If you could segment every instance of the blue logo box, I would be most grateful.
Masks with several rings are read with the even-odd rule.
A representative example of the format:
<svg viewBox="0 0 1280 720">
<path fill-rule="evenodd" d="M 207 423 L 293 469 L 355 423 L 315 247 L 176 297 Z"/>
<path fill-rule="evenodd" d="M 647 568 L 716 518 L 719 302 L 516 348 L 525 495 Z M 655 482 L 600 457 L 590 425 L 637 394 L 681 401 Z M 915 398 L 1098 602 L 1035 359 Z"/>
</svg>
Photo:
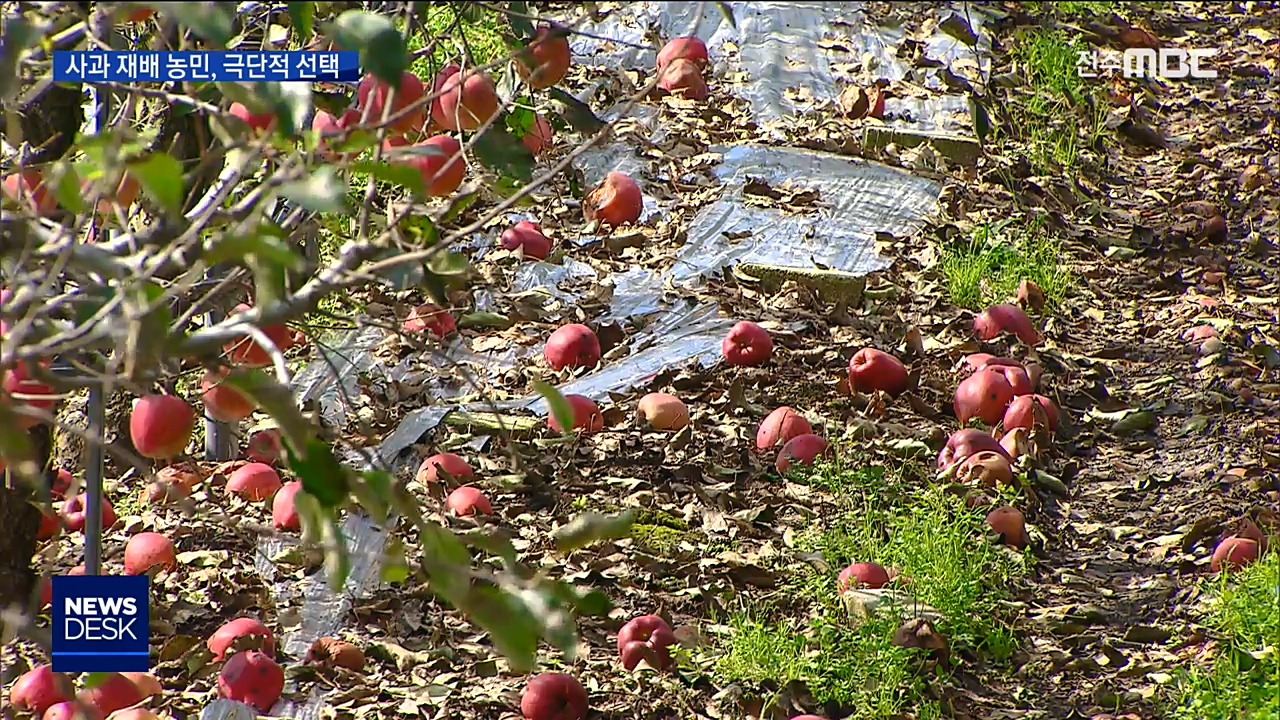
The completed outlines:
<svg viewBox="0 0 1280 720">
<path fill-rule="evenodd" d="M 53 624 L 52 671 L 62 673 L 101 672 L 145 672 L 150 670 L 149 633 L 149 579 L 145 576 L 57 576 L 52 578 L 52 620 Z"/>
</svg>

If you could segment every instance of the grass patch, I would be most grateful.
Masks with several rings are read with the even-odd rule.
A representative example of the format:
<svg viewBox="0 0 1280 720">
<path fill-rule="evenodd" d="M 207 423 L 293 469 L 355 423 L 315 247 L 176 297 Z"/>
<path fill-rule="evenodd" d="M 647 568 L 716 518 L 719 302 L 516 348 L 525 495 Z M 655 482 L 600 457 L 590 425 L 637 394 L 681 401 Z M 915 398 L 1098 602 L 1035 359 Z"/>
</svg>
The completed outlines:
<svg viewBox="0 0 1280 720">
<path fill-rule="evenodd" d="M 1211 666 L 1207 668 L 1193 667 L 1182 673 L 1175 687 L 1173 705 L 1169 717 L 1175 720 L 1198 720 L 1206 718 L 1273 720 L 1280 719 L 1280 610 L 1280 554 L 1272 552 L 1241 572 L 1212 580 L 1206 621 L 1220 636 L 1220 646 Z"/>
<path fill-rule="evenodd" d="M 1034 281 L 1044 291 L 1047 306 L 1052 307 L 1063 300 L 1073 281 L 1070 271 L 1061 264 L 1061 246 L 1045 232 L 1043 220 L 1038 217 L 1024 225 L 1016 225 L 1012 218 L 997 223 L 978 227 L 969 239 L 956 242 L 943 248 L 941 266 L 950 300 L 956 306 L 980 310 L 994 303 L 1005 302 L 1014 297 L 1021 280 Z"/>
<path fill-rule="evenodd" d="M 1081 150 L 1096 143 L 1102 131 L 1105 114 L 1105 103 L 1085 103 L 1086 98 L 1101 86 L 1098 79 L 1081 77 L 1079 73 L 1079 51 L 1090 49 L 1077 38 L 1069 38 L 1061 32 L 1037 30 L 1021 34 L 1013 57 L 1025 75 L 1030 92 L 1014 97 L 1010 109 L 1014 135 L 1023 145 L 1022 152 L 1037 175 L 1057 175 L 1075 169 L 1080 161 Z"/>
<path fill-rule="evenodd" d="M 1074 2 L 1029 2 L 1024 4 L 1029 13 L 1037 15 L 1047 15 L 1056 13 L 1059 17 L 1081 19 L 1086 19 L 1119 11 L 1121 3 L 1101 1 L 1078 1 Z"/>
<path fill-rule="evenodd" d="M 927 678 L 918 669 L 921 651 L 898 648 L 891 640 L 903 617 L 893 610 L 878 610 L 861 619 L 836 592 L 836 574 L 851 562 L 870 561 L 899 569 L 911 582 L 905 586 L 914 603 L 930 607 L 942 616 L 936 626 L 956 653 L 980 653 L 997 662 L 1010 657 L 1016 638 L 1005 618 L 1011 616 L 1004 603 L 1010 579 L 1023 571 L 1017 558 L 987 543 L 983 513 L 965 508 L 963 502 L 933 486 L 918 489 L 904 482 L 908 474 L 879 467 L 852 469 L 833 466 L 816 469 L 807 479 L 812 486 L 833 493 L 838 510 L 814 522 L 795 537 L 799 553 L 819 555 L 832 570 L 820 573 L 807 563 L 787 567 L 788 586 L 781 590 L 778 603 L 747 606 L 728 620 L 728 629 L 713 650 L 717 680 L 755 685 L 803 681 L 816 701 L 831 710 L 852 711 L 854 718 L 888 718 L 910 710 L 918 718 L 942 717 L 942 708 L 924 693 Z"/>
<path fill-rule="evenodd" d="M 484 9 L 470 3 L 428 3 L 423 5 L 422 24 L 426 34 L 412 33 L 408 39 L 409 50 L 414 53 L 426 48 L 431 38 L 439 39 L 430 54 L 419 58 L 411 65 L 411 70 L 428 82 L 440 69 L 451 62 L 458 62 L 464 51 L 469 54 L 472 63 L 482 65 L 499 60 L 507 56 L 509 52 L 502 39 L 502 30 L 505 19 L 496 12 Z"/>
</svg>

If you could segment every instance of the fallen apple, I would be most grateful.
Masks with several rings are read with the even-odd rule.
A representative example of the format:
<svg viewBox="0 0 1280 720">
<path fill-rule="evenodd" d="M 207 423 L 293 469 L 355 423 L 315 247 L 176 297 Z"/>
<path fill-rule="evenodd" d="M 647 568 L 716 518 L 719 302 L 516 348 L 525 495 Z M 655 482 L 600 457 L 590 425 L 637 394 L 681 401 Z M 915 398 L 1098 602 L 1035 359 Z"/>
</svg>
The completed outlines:
<svg viewBox="0 0 1280 720">
<path fill-rule="evenodd" d="M 896 397 L 907 389 L 908 379 L 908 372 L 906 367 L 897 357 L 874 348 L 863 348 L 853 355 L 848 365 L 848 377 L 850 389 L 854 392 L 866 393 L 881 391 Z"/>
<path fill-rule="evenodd" d="M 1014 484 L 1014 474 L 1008 457 L 1001 452 L 987 450 L 983 450 L 968 456 L 960 464 L 956 471 L 957 480 L 961 482 L 969 481 L 984 487 L 994 487 L 998 485 L 1010 486 Z"/>
<path fill-rule="evenodd" d="M 271 498 L 282 487 L 282 482 L 278 472 L 270 465 L 263 463 L 248 463 L 234 470 L 228 478 L 226 487 L 227 491 L 250 502 L 260 502 Z"/>
<path fill-rule="evenodd" d="M 562 326 L 549 337 L 544 348 L 544 358 L 552 369 L 557 371 L 567 368 L 577 369 L 594 367 L 601 360 L 601 349 L 598 338 L 593 330 L 585 325 L 576 323 Z"/>
<path fill-rule="evenodd" d="M 227 622 L 211 635 L 206 644 L 216 663 L 226 659 L 228 652 L 245 649 L 259 649 L 272 656 L 275 652 L 275 640 L 272 631 L 257 619 L 248 617 L 240 617 Z"/>
<path fill-rule="evenodd" d="M 653 429 L 663 431 L 679 431 L 688 425 L 690 420 L 689 410 L 684 402 L 672 395 L 664 393 L 650 393 L 640 399 L 637 411 L 640 420 L 649 424 Z"/>
<path fill-rule="evenodd" d="M 571 54 L 567 33 L 564 29 L 550 26 L 541 26 L 536 31 L 534 38 L 515 56 L 517 72 L 533 90 L 546 89 L 560 82 L 566 75 L 571 63 Z"/>
<path fill-rule="evenodd" d="M 960 382 L 955 393 L 953 408 L 958 421 L 963 426 L 975 417 L 991 427 L 1002 421 L 1007 408 L 1014 398 L 1014 390 L 1003 373 L 992 367 L 974 373 Z"/>
<path fill-rule="evenodd" d="M 525 257 L 538 260 L 545 260 L 550 254 L 552 243 L 544 234 L 539 224 L 528 221 L 521 221 L 503 231 L 501 237 L 501 246 L 505 249 L 511 251 L 520 250 Z"/>
<path fill-rule="evenodd" d="M 1024 516 L 1018 509 L 1007 506 L 991 509 L 986 518 L 986 522 L 993 532 L 1000 536 L 1002 542 L 1010 546 L 1020 550 L 1026 547 L 1028 540 Z"/>
<path fill-rule="evenodd" d="M 1030 451 L 1030 438 L 1025 428 L 1014 428 L 1005 433 L 1000 439 L 1000 444 L 1012 461 L 1015 461 Z"/>
<path fill-rule="evenodd" d="M 369 73 L 362 79 L 358 87 L 358 103 L 369 125 L 376 126 L 383 122 L 385 112 L 387 118 L 400 116 L 388 124 L 388 130 L 402 134 L 413 132 L 421 128 L 426 120 L 426 105 L 419 102 L 425 94 L 424 84 L 420 78 L 411 72 L 404 71 L 392 97 L 392 86 Z"/>
<path fill-rule="evenodd" d="M 657 86 L 671 94 L 683 97 L 690 100 L 705 101 L 709 95 L 709 90 L 700 66 L 693 61 L 686 59 L 675 59 L 661 71 Z"/>
<path fill-rule="evenodd" d="M 283 460 L 285 456 L 282 441 L 281 430 L 274 428 L 254 432 L 250 437 L 245 458 L 252 462 L 262 463 L 272 465 Z"/>
<path fill-rule="evenodd" d="M 134 683 L 126 677 L 117 672 L 109 672 L 93 687 L 82 690 L 77 696 L 78 701 L 92 708 L 104 717 L 122 709 L 138 704 L 145 698 Z"/>
<path fill-rule="evenodd" d="M 1021 428 L 1033 431 L 1037 424 L 1045 425 L 1050 433 L 1056 432 L 1058 424 L 1058 409 L 1051 399 L 1040 395 L 1022 395 L 1014 398 L 1004 414 L 1002 421 L 1002 426 L 1006 431 Z M 1038 421 L 1037 416 L 1043 413 L 1043 420 Z"/>
<path fill-rule="evenodd" d="M 121 672 L 120 674 L 130 680 L 137 688 L 144 699 L 159 696 L 163 694 L 163 687 L 159 679 L 150 673 L 146 672 Z"/>
<path fill-rule="evenodd" d="M 638 222 L 643 210 L 643 194 L 638 184 L 631 177 L 619 172 L 609 172 L 602 183 L 589 192 L 585 197 L 583 203 L 584 218 L 589 222 L 598 221 L 617 228 L 625 224 Z"/>
<path fill-rule="evenodd" d="M 572 429 L 584 433 L 594 433 L 604 429 L 603 417 L 596 403 L 585 396 L 574 394 L 568 394 L 563 397 L 569 404 L 573 414 L 573 424 Z M 559 432 L 563 431 L 553 414 L 548 414 L 548 426 L 554 431 Z"/>
<path fill-rule="evenodd" d="M 433 455 L 425 459 L 418 468 L 415 478 L 419 483 L 426 484 L 440 481 L 440 471 L 446 473 L 452 478 L 462 480 L 474 477 L 474 471 L 465 459 L 456 454 L 447 452 Z"/>
<path fill-rule="evenodd" d="M 477 488 L 465 485 L 454 489 L 448 496 L 445 503 L 446 509 L 460 517 L 479 515 L 493 515 L 492 506 L 484 493 Z"/>
<path fill-rule="evenodd" d="M 82 493 L 64 502 L 61 512 L 64 526 L 71 532 L 83 532 L 87 524 L 88 508 L 88 496 Z M 116 524 L 118 518 L 110 502 L 106 497 L 101 497 L 101 510 L 102 530 L 108 530 Z"/>
<path fill-rule="evenodd" d="M 621 627 L 616 640 L 616 646 L 619 652 L 628 644 L 633 642 L 650 643 L 656 639 L 655 645 L 671 645 L 676 643 L 676 638 L 669 624 L 660 616 L 652 614 L 636 616 Z"/>
<path fill-rule="evenodd" d="M 402 330 L 405 334 L 414 335 L 427 331 L 439 338 L 444 338 L 456 331 L 456 322 L 453 316 L 447 311 L 432 303 L 424 303 L 413 308 L 402 323 Z"/>
<path fill-rule="evenodd" d="M 219 674 L 217 684 L 220 697 L 245 703 L 255 708 L 263 714 L 267 714 L 279 699 L 284 687 L 284 671 L 272 658 L 259 651 L 247 651 L 237 653 L 227 660 Z"/>
<path fill-rule="evenodd" d="M 523 693 L 521 700 L 521 714 L 525 720 L 585 720 L 588 708 L 588 699 L 586 691 L 578 680 L 567 674 L 550 673 L 537 676 L 530 680 Z"/>
<path fill-rule="evenodd" d="M 273 526 L 276 530 L 301 531 L 301 524 L 295 501 L 297 494 L 303 490 L 302 482 L 292 481 L 283 485 L 275 494 L 272 499 L 272 518 Z"/>
<path fill-rule="evenodd" d="M 727 363 L 733 366 L 758 366 L 767 362 L 771 358 L 773 346 L 771 337 L 765 329 L 757 324 L 749 321 L 741 321 L 734 325 L 723 339 L 721 349 Z"/>
<path fill-rule="evenodd" d="M 333 637 L 322 637 L 313 642 L 306 655 L 306 662 L 310 664 L 322 665 L 330 667 L 340 667 L 357 672 L 364 669 L 366 658 L 362 650 L 352 643 Z"/>
<path fill-rule="evenodd" d="M 852 563 L 840 572 L 837 581 L 838 591 L 843 592 L 849 589 L 863 587 L 870 589 L 881 589 L 891 581 L 887 571 L 877 563 L 871 562 Z"/>
<path fill-rule="evenodd" d="M 1018 305 L 1008 304 L 998 304 L 990 307 L 974 318 L 974 331 L 979 340 L 990 341 L 1005 332 L 1015 335 L 1023 343 L 1030 346 L 1037 346 L 1043 339 L 1041 335 L 1025 312 Z"/>
<path fill-rule="evenodd" d="M 675 37 L 667 42 L 659 52 L 656 61 L 656 67 L 660 70 L 676 60 L 682 59 L 692 61 L 701 67 L 705 67 L 709 61 L 708 51 L 704 42 L 695 36 Z"/>
<path fill-rule="evenodd" d="M 18 677 L 9 690 L 9 700 L 12 707 L 18 710 L 30 712 L 38 716 L 44 713 L 48 708 L 61 702 L 69 701 L 71 696 L 66 692 L 70 687 L 70 680 L 64 675 L 54 673 L 49 665 L 39 665 Z"/>
<path fill-rule="evenodd" d="M 135 450 L 144 457 L 152 459 L 172 458 L 182 454 L 191 439 L 195 423 L 195 412 L 185 401 L 172 395 L 157 395 L 146 395 L 135 401 L 130 417 L 130 437 Z"/>
<path fill-rule="evenodd" d="M 760 450 L 765 450 L 780 446 L 801 435 L 812 434 L 811 424 L 799 413 L 790 407 L 783 406 L 775 409 L 759 424 L 756 436 L 756 447 Z"/>
<path fill-rule="evenodd" d="M 826 453 L 828 446 L 825 440 L 815 434 L 804 434 L 793 438 L 785 443 L 779 452 L 775 465 L 776 471 L 780 474 L 784 474 L 795 464 L 811 467 L 816 459 Z"/>
<path fill-rule="evenodd" d="M 1211 558 L 1210 567 L 1214 573 L 1238 570 L 1258 560 L 1260 553 L 1260 546 L 1257 540 L 1233 535 L 1222 540 L 1215 548 Z"/>
<path fill-rule="evenodd" d="M 133 535 L 125 545 L 124 564 L 125 574 L 132 576 L 143 575 L 156 566 L 171 571 L 177 568 L 176 554 L 172 543 L 166 536 L 153 532 L 144 532 Z"/>
<path fill-rule="evenodd" d="M 1043 309 L 1046 302 L 1046 297 L 1044 292 L 1038 284 L 1033 281 L 1024 278 L 1020 283 L 1016 295 L 1016 300 L 1019 305 L 1024 308 L 1028 308 L 1035 312 L 1039 312 Z"/>
<path fill-rule="evenodd" d="M 44 713 L 41 720 L 102 720 L 104 716 L 93 707 L 80 705 L 71 701 L 63 701 L 49 707 Z"/>
<path fill-rule="evenodd" d="M 958 431 L 949 436 L 947 443 L 939 454 L 937 461 L 938 470 L 944 470 L 955 464 L 976 453 L 987 450 L 1005 454 L 1006 458 L 1013 461 L 1007 452 L 995 438 L 987 432 L 978 429 L 969 428 Z"/>
</svg>

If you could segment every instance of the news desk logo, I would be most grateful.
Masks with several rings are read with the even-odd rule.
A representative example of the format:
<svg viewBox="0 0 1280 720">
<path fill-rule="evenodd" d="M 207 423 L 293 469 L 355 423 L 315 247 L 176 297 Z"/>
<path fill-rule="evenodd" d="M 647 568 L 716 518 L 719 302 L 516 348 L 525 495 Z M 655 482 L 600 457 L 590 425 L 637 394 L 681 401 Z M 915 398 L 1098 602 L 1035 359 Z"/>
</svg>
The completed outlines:
<svg viewBox="0 0 1280 720">
<path fill-rule="evenodd" d="M 145 576 L 58 576 L 53 578 L 52 618 L 54 627 L 52 654 L 52 671 L 69 673 L 114 671 L 143 672 L 149 671 L 149 579 Z"/>
<path fill-rule="evenodd" d="M 1192 79 L 1214 79 L 1218 77 L 1217 70 L 1202 67 L 1202 62 L 1215 56 L 1218 51 L 1211 49 L 1200 49 L 1162 48 L 1158 50 L 1146 48 L 1130 48 L 1122 52 L 1113 50 L 1078 50 L 1077 70 L 1079 76 L 1093 78 L 1120 74 L 1126 78 L 1158 78 L 1171 80 Z"/>
</svg>

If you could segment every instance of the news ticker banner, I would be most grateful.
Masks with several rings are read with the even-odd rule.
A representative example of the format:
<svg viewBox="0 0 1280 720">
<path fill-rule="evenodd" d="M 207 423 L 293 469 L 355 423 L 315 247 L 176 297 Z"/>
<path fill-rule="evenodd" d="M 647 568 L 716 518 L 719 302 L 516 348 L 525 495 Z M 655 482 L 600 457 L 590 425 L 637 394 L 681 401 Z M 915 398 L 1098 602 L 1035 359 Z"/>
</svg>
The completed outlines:
<svg viewBox="0 0 1280 720">
<path fill-rule="evenodd" d="M 145 576 L 54 576 L 52 580 L 52 671 L 62 673 L 99 672 L 145 672 L 150 670 L 149 629 L 149 579 Z"/>
<path fill-rule="evenodd" d="M 336 51 L 54 51 L 53 56 L 53 78 L 55 82 L 78 83 L 112 82 L 119 83 L 161 83 L 187 81 L 198 82 L 358 82 L 361 78 L 358 52 Z"/>
</svg>

